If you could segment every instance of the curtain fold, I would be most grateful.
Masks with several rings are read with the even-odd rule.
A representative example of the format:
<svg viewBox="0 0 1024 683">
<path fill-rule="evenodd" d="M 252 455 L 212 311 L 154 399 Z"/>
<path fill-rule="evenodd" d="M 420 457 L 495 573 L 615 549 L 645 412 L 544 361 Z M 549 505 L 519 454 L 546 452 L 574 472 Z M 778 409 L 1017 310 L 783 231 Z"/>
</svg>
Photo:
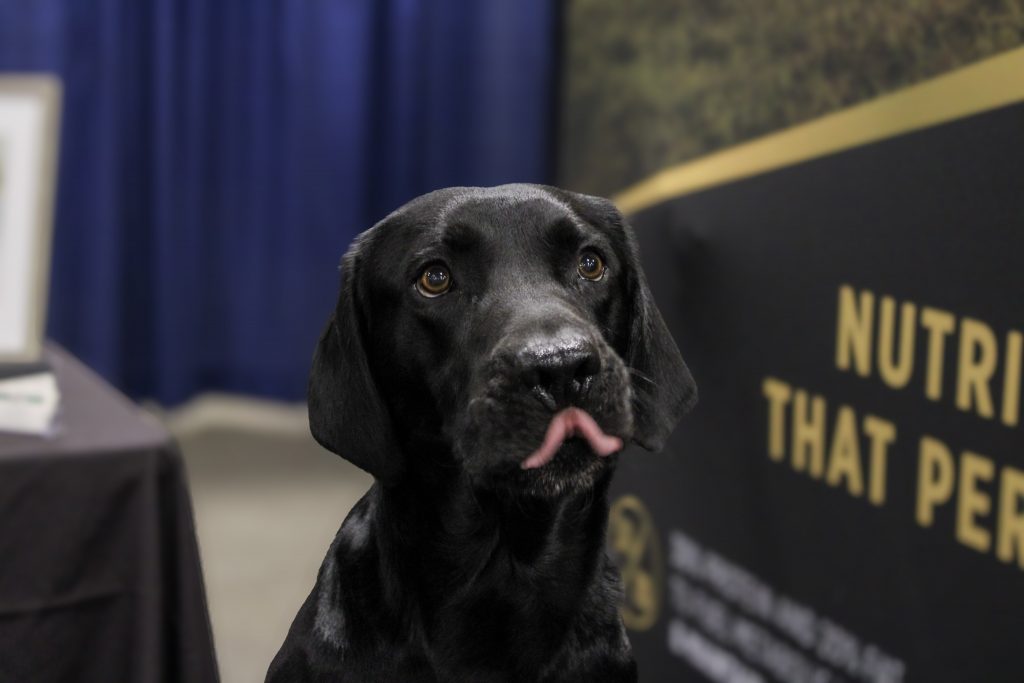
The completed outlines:
<svg viewBox="0 0 1024 683">
<path fill-rule="evenodd" d="M 47 333 L 132 395 L 176 403 L 205 388 L 301 399 L 312 349 L 337 293 L 339 259 L 353 236 L 408 199 L 438 186 L 548 180 L 557 4 L 542 1 L 342 0 L 255 2 L 248 0 L 0 0 L 0 71 L 57 73 L 64 81 L 65 92 Z"/>
</svg>

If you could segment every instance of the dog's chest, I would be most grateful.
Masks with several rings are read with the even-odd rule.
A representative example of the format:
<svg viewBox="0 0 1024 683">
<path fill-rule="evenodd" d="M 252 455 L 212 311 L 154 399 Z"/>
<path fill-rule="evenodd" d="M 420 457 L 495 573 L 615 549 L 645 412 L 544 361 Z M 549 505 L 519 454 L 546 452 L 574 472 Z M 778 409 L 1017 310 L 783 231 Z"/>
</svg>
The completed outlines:
<svg viewBox="0 0 1024 683">
<path fill-rule="evenodd" d="M 489 578 L 478 586 L 471 587 L 458 599 L 438 610 L 427 626 L 427 636 L 435 661 L 444 660 L 452 666 L 477 670 L 493 668 L 504 671 L 516 670 L 525 664 L 549 662 L 564 648 L 575 621 L 581 617 L 583 589 L 559 585 L 541 586 L 507 574 Z"/>
</svg>

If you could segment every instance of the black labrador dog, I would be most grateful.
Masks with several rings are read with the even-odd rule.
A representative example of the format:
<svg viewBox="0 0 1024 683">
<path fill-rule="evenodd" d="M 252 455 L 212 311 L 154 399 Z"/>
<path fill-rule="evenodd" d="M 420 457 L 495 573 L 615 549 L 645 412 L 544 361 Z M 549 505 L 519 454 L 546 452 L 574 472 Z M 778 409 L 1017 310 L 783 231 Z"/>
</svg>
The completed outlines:
<svg viewBox="0 0 1024 683">
<path fill-rule="evenodd" d="M 637 681 L 636 665 L 618 612 L 621 580 L 605 553 L 607 491 L 619 449 L 630 439 L 649 449 L 660 449 L 681 416 L 696 400 L 696 386 L 648 291 L 632 230 L 609 201 L 533 184 L 492 188 L 448 188 L 413 200 L 361 235 L 343 257 L 340 298 L 315 351 L 309 386 L 309 416 L 312 434 L 323 446 L 371 473 L 377 480 L 343 523 L 268 675 L 267 681 L 440 682 Z"/>
</svg>

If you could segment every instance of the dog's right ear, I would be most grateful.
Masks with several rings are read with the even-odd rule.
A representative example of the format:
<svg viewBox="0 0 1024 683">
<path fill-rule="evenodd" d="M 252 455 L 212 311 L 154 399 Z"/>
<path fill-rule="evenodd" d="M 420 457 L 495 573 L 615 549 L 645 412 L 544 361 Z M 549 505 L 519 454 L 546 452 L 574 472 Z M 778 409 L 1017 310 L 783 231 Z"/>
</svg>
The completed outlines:
<svg viewBox="0 0 1024 683">
<path fill-rule="evenodd" d="M 627 330 L 627 346 L 624 358 L 632 372 L 634 427 L 633 440 L 647 450 L 658 451 L 662 449 L 681 417 L 693 407 L 697 399 L 697 386 L 654 300 L 642 268 L 638 243 L 632 228 L 612 202 L 604 198 L 570 193 L 569 199 L 585 219 L 621 235 L 624 243 L 623 253 L 630 312 Z"/>
<path fill-rule="evenodd" d="M 371 370 L 364 340 L 365 327 L 360 305 L 358 248 L 352 248 L 343 259 L 341 291 L 335 312 L 328 321 L 315 350 L 308 386 L 308 409 L 310 429 L 314 438 L 324 447 L 348 460 L 387 485 L 397 482 L 404 472 L 403 460 L 394 432 L 391 419 L 378 391 Z"/>
</svg>

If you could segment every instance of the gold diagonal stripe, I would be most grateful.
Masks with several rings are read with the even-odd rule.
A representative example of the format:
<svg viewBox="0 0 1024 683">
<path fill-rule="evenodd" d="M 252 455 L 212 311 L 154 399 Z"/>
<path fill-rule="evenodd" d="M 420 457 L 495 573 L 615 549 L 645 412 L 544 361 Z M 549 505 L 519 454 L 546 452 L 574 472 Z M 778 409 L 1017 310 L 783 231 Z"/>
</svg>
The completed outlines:
<svg viewBox="0 0 1024 683">
<path fill-rule="evenodd" d="M 660 171 L 618 193 L 613 199 L 623 213 L 634 213 L 676 197 L 884 139 L 982 112 L 1024 100 L 1024 48 L 1018 48 L 901 90 L 826 116 Z"/>
</svg>

